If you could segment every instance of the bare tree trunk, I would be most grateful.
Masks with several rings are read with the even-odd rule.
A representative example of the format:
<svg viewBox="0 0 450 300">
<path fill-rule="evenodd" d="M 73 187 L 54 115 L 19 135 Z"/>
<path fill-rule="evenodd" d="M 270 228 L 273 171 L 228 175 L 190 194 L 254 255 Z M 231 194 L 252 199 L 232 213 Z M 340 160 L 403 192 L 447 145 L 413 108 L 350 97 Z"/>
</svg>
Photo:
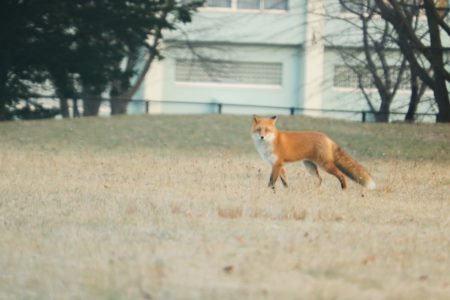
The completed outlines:
<svg viewBox="0 0 450 300">
<path fill-rule="evenodd" d="M 405 121 L 408 122 L 414 122 L 415 120 L 415 112 L 416 114 L 418 104 L 420 100 L 419 93 L 419 85 L 418 76 L 415 74 L 411 73 L 410 84 L 411 82 L 411 93 L 410 100 L 407 113 L 405 116 Z"/>
<path fill-rule="evenodd" d="M 74 83 L 72 79 L 67 70 L 63 68 L 52 68 L 50 72 L 53 84 L 55 87 L 55 93 L 59 100 L 60 107 L 60 111 L 63 118 L 70 118 L 70 114 L 68 100 L 74 96 L 75 92 Z"/>
<path fill-rule="evenodd" d="M 411 84 L 411 93 L 410 100 L 407 113 L 405 116 L 405 121 L 408 122 L 413 122 L 417 119 L 415 119 L 415 115 L 417 111 L 418 105 L 426 89 L 426 84 L 420 81 L 418 74 L 414 73 L 414 72 L 411 68 L 410 86 Z"/>
<path fill-rule="evenodd" d="M 0 99 L 0 121 L 3 121 L 7 119 L 7 115 L 6 106 L 4 101 Z"/>
<path fill-rule="evenodd" d="M 69 108 L 68 103 L 68 99 L 64 97 L 59 97 L 60 108 L 61 114 L 63 118 L 70 118 Z"/>
<path fill-rule="evenodd" d="M 375 113 L 375 118 L 376 122 L 389 122 L 390 114 L 390 107 L 392 100 L 393 99 L 385 99 L 387 98 L 383 99 L 382 98 L 379 110 Z"/>
<path fill-rule="evenodd" d="M 432 54 L 429 60 L 433 69 L 433 74 L 435 85 L 434 94 L 439 110 L 436 122 L 450 122 L 450 101 L 447 88 L 445 75 L 443 49 L 440 34 L 440 28 L 438 22 L 438 18 L 440 18 L 436 13 L 434 3 L 430 0 L 425 0 L 424 3 L 429 30 L 431 51 Z"/>
<path fill-rule="evenodd" d="M 99 109 L 102 101 L 100 92 L 99 94 L 85 94 L 83 97 L 83 116 L 98 116 L 99 112 Z"/>
<path fill-rule="evenodd" d="M 0 121 L 6 120 L 7 118 L 7 111 L 6 107 L 8 94 L 8 90 L 6 84 L 7 80 L 7 76 L 6 71 L 5 71 L 0 68 Z"/>
<path fill-rule="evenodd" d="M 79 111 L 78 108 L 78 100 L 75 96 L 73 99 L 73 117 L 76 118 L 80 117 L 81 116 Z"/>
<path fill-rule="evenodd" d="M 450 122 L 450 104 L 448 92 L 446 84 L 446 81 L 441 77 L 439 76 L 435 78 L 436 82 L 436 86 L 434 90 L 434 94 L 438 108 L 437 122 Z"/>
<path fill-rule="evenodd" d="M 113 115 L 126 114 L 127 112 L 127 108 L 128 104 L 130 101 L 130 99 L 125 99 L 117 97 L 111 97 L 110 103 L 111 107 L 111 114 Z"/>
</svg>

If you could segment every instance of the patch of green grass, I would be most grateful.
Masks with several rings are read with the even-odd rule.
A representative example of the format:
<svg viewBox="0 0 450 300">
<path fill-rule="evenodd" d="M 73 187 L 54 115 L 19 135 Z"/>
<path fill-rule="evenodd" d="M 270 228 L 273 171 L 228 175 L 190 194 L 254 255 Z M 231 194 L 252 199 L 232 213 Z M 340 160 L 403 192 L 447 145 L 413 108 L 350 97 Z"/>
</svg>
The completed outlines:
<svg viewBox="0 0 450 300">
<path fill-rule="evenodd" d="M 250 136 L 251 116 L 215 115 L 190 115 L 182 116 L 160 115 L 147 115 L 145 116 L 128 116 L 108 118 L 88 118 L 72 120 L 56 120 L 21 122 L 8 122 L 0 124 L 1 147 L 21 148 L 55 152 L 64 150 L 101 152 L 106 151 L 131 151 L 142 148 L 158 152 L 168 150 L 201 155 L 217 151 L 229 151 L 242 154 L 253 154 L 254 150 Z M 417 160 L 450 160 L 450 126 L 440 124 L 365 124 L 328 119 L 319 119 L 297 116 L 293 117 L 281 116 L 278 122 L 278 127 L 283 130 L 312 130 L 325 132 L 350 153 L 359 158 Z"/>
</svg>

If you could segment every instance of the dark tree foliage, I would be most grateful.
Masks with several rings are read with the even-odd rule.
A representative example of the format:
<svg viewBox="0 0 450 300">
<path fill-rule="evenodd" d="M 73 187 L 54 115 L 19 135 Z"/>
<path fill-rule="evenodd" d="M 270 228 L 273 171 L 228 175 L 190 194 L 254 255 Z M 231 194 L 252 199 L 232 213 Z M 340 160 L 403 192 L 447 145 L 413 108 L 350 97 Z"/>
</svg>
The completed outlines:
<svg viewBox="0 0 450 300">
<path fill-rule="evenodd" d="M 62 116 L 68 116 L 68 99 L 84 98 L 84 115 L 97 115 L 101 94 L 109 89 L 113 95 L 131 98 L 141 82 L 142 72 L 147 71 L 153 59 L 160 57 L 158 46 L 163 37 L 164 30 L 174 29 L 178 23 L 190 22 L 192 13 L 203 1 L 147 0 L 128 0 L 124 1 L 106 0 L 73 0 L 69 1 L 53 0 L 1 0 L 0 5 L 0 121 L 12 116 L 16 104 L 21 100 L 26 100 L 37 91 L 32 87 L 47 82 L 51 82 L 60 101 Z M 136 68 L 136 54 L 144 48 L 147 53 L 143 68 Z M 132 76 L 139 79 L 132 82 Z"/>
</svg>

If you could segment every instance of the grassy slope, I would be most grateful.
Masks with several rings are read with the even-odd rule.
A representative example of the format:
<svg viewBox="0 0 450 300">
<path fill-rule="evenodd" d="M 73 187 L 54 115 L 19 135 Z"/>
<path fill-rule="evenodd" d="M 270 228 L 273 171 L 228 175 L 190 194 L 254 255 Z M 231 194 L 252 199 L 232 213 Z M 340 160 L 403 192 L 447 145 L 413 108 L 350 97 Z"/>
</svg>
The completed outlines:
<svg viewBox="0 0 450 300">
<path fill-rule="evenodd" d="M 17 122 L 0 124 L 0 137 L 2 141 L 2 147 L 56 151 L 72 150 L 107 151 L 131 151 L 138 148 L 148 149 L 154 151 L 174 150 L 191 154 L 204 153 L 224 150 L 242 154 L 254 154 L 253 146 L 249 136 L 250 116 L 227 116 L 203 115 L 201 116 L 144 116 L 53 121 Z M 417 160 L 450 160 L 450 127 L 446 125 L 424 124 L 417 125 L 399 124 L 364 124 L 334 120 L 284 116 L 279 119 L 278 128 L 286 130 L 316 130 L 325 132 L 351 153 L 359 158 Z"/>
<path fill-rule="evenodd" d="M 269 169 L 259 158 L 249 136 L 250 116 L 139 116 L 101 119 L 0 123 L 0 299 L 341 299 L 447 299 L 450 293 L 449 216 L 450 173 L 450 128 L 445 125 L 362 124 L 296 117 L 280 117 L 279 127 L 289 129 L 321 130 L 329 134 L 367 167 L 378 181 L 379 190 L 367 192 L 352 183 L 347 191 L 341 193 L 336 179 L 325 175 L 323 185 L 317 190 L 304 168 L 288 167 L 291 188 L 271 193 L 266 188 Z"/>
</svg>

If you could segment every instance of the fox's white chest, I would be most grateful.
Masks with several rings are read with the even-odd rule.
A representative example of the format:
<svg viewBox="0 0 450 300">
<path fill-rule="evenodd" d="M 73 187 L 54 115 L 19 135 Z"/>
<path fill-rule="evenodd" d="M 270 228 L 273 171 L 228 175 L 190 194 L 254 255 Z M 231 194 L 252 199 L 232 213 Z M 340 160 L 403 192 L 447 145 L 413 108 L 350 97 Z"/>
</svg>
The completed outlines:
<svg viewBox="0 0 450 300">
<path fill-rule="evenodd" d="M 261 140 L 254 138 L 255 145 L 258 152 L 263 160 L 269 164 L 272 165 L 277 161 L 277 157 L 273 150 L 273 146 L 272 142 Z"/>
</svg>

